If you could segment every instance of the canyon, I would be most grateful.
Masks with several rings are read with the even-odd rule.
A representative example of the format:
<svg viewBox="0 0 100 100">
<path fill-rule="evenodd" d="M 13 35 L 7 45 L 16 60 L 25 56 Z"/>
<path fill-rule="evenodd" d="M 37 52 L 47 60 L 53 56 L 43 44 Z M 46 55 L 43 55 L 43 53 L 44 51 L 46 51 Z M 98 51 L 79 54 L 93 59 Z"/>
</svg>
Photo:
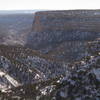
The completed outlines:
<svg viewBox="0 0 100 100">
<path fill-rule="evenodd" d="M 67 100 L 65 99 L 72 100 L 99 100 L 100 98 L 100 53 L 100 10 L 70 10 L 66 11 L 38 11 L 34 13 L 24 13 L 0 14 L 0 93 L 0 100 Z"/>
</svg>

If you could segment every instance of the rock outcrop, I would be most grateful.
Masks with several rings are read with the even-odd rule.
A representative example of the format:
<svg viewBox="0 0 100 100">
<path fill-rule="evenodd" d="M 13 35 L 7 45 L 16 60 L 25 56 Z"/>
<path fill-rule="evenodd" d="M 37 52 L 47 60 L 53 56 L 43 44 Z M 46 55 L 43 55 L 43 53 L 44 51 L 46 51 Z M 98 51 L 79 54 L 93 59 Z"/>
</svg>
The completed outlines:
<svg viewBox="0 0 100 100">
<path fill-rule="evenodd" d="M 99 27 L 100 23 L 100 11 L 98 10 L 90 11 L 85 10 L 81 10 L 73 11 L 75 10 L 71 11 L 42 11 L 31 14 L 18 14 L 12 15 L 14 14 L 6 15 L 8 14 L 2 15 L 0 15 L 0 44 L 11 45 L 21 45 L 40 51 L 48 56 L 50 56 L 54 58 L 55 59 L 61 60 L 69 62 L 78 60 L 85 56 L 85 50 L 87 42 L 90 41 L 95 40 L 95 39 L 100 37 L 100 31 Z"/>
<path fill-rule="evenodd" d="M 11 89 L 9 93 L 5 95 L 6 94 L 1 94 L 1 98 L 6 100 L 11 99 L 23 100 L 21 99 L 30 100 L 66 100 L 100 100 L 100 43 L 99 39 L 88 44 L 88 49 L 87 47 L 88 52 L 88 56 L 87 56 L 80 61 L 65 65 L 66 69 L 66 75 L 56 78 L 52 79 L 46 81 L 42 81 L 34 84 L 28 84 L 20 86 L 16 88 L 16 87 Z M 59 68 L 57 67 L 56 67 L 57 69 Z M 44 69 L 43 66 L 42 68 Z M 46 69 L 45 71 L 47 71 Z M 47 67 L 48 69 L 48 66 Z M 54 68 L 53 69 L 54 71 Z"/>
<path fill-rule="evenodd" d="M 89 11 L 83 10 L 84 11 L 44 11 L 35 13 L 35 18 L 33 22 L 32 29 L 31 27 L 32 19 L 28 22 L 29 16 L 24 17 L 17 15 L 18 17 L 11 15 L 10 18 L 6 18 L 6 24 L 5 21 L 0 20 L 2 23 L 0 27 L 0 100 L 68 100 L 100 100 L 100 31 L 99 27 L 100 23 L 100 10 Z M 5 25 L 9 25 L 8 29 L 5 26 L 5 30 L 2 31 Z M 8 34 L 2 34 L 7 30 Z M 17 19 L 21 17 L 21 20 Z M 32 16 L 30 14 L 30 19 Z M 20 24 L 20 20 L 22 21 Z"/>
<path fill-rule="evenodd" d="M 33 30 L 37 32 L 56 31 L 68 31 L 77 30 L 88 31 L 92 32 L 90 31 L 98 32 L 98 31 L 100 32 L 99 26 L 100 24 L 99 17 L 100 19 L 100 12 L 99 10 L 95 11 L 97 10 L 92 11 L 94 10 L 90 11 L 92 10 L 88 11 L 90 10 L 74 10 L 76 11 L 72 10 L 74 11 L 46 11 L 36 12 L 33 25 Z"/>
<path fill-rule="evenodd" d="M 39 50 L 42 52 L 52 56 L 61 60 L 62 59 L 64 60 L 68 58 L 70 59 L 68 61 L 74 60 L 78 60 L 85 55 L 85 52 L 86 44 L 88 41 L 92 41 L 100 37 L 100 31 L 99 27 L 100 23 L 100 12 L 99 10 L 95 11 L 91 11 L 83 10 L 84 11 L 78 10 L 80 11 L 45 11 L 37 12 L 35 15 L 33 23 L 32 30 L 28 37 L 28 40 L 26 46 L 27 46 L 34 49 Z"/>
</svg>

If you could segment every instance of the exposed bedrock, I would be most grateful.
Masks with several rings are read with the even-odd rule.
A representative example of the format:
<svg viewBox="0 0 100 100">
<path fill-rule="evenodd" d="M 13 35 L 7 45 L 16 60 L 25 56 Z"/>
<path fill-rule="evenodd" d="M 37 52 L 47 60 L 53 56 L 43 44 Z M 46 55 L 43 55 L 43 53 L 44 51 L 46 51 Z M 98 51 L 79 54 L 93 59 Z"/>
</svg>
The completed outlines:
<svg viewBox="0 0 100 100">
<path fill-rule="evenodd" d="M 85 52 L 85 47 L 87 42 L 90 41 L 95 40 L 95 39 L 100 37 L 100 11 L 98 10 L 96 11 L 95 9 L 94 11 L 92 10 L 89 11 L 85 10 L 78 10 L 76 11 L 45 11 L 37 12 L 35 15 L 33 24 L 32 29 L 28 37 L 28 40 L 26 45 L 31 48 L 36 49 L 60 59 L 64 59 L 69 57 L 69 60 L 76 59 L 77 59 L 84 56 Z"/>
</svg>

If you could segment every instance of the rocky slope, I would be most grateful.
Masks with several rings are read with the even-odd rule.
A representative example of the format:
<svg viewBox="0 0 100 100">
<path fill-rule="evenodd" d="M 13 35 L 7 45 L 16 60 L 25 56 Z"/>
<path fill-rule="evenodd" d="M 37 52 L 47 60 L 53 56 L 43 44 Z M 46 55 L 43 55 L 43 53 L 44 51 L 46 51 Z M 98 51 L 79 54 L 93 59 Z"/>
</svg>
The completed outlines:
<svg viewBox="0 0 100 100">
<path fill-rule="evenodd" d="M 11 15 L 1 16 L 0 31 L 0 99 L 3 100 L 68 100 L 100 100 L 100 31 L 99 27 L 100 21 L 100 10 L 89 11 L 83 10 L 84 11 L 79 11 L 44 11 L 35 13 L 34 22 L 32 18 L 33 15 L 28 16 L 18 15 Z M 29 21 L 28 23 L 28 19 L 30 19 Z"/>
<path fill-rule="evenodd" d="M 99 37 L 100 37 L 100 32 L 99 28 L 100 20 L 100 11 L 98 10 L 91 11 L 83 10 L 79 10 L 77 11 L 43 11 L 34 13 L 26 14 L 8 14 L 0 15 L 0 44 L 13 45 L 22 45 L 36 50 L 41 51 L 41 53 L 47 54 L 47 56 L 50 56 L 54 58 L 55 59 L 61 60 L 69 62 L 79 60 L 83 57 L 85 56 L 85 52 L 86 44 L 88 41 L 92 41 Z"/>
<path fill-rule="evenodd" d="M 38 81 L 37 83 L 29 84 L 24 84 L 20 86 L 14 87 L 16 88 L 11 88 L 7 94 L 3 93 L 1 93 L 1 99 L 5 99 L 6 100 L 10 99 L 14 100 L 18 99 L 16 100 L 68 100 L 99 100 L 100 98 L 100 40 L 95 40 L 97 41 L 90 42 L 87 44 L 88 48 L 86 49 L 88 53 L 88 55 L 80 61 L 69 64 L 66 64 L 61 68 L 65 70 L 59 70 L 62 71 L 62 73 L 66 70 L 65 75 L 61 75 L 60 73 L 61 76 L 50 78 L 50 76 L 48 80 Z M 55 67 L 56 73 L 59 73 L 58 69 L 59 69 L 58 66 Z M 63 68 L 64 66 L 66 69 Z M 43 68 L 42 70 L 45 68 L 41 67 Z M 54 66 L 53 69 L 54 71 Z M 48 76 L 49 72 L 47 75 Z M 49 68 L 48 70 L 50 70 Z M 47 71 L 46 69 L 45 71 Z M 50 75 L 52 75 L 51 73 Z M 34 63 L 34 60 L 33 61 Z M 47 67 L 48 69 L 48 66 Z"/>
<path fill-rule="evenodd" d="M 99 28 L 100 20 L 100 12 L 99 10 L 95 11 L 90 11 L 82 10 L 84 11 L 78 10 L 80 11 L 49 11 L 37 12 L 35 15 L 33 23 L 32 30 L 29 35 L 27 41 L 28 39 L 26 46 L 30 47 L 31 48 L 36 49 L 42 52 L 59 59 L 62 60 L 66 59 L 66 61 L 71 61 L 78 60 L 85 55 L 84 52 L 85 54 L 86 43 L 89 41 L 95 40 L 96 38 L 100 37 L 100 32 Z M 67 59 L 68 57 L 68 60 Z"/>
<path fill-rule="evenodd" d="M 1 91 L 8 90 L 9 88 L 11 89 L 13 87 L 17 87 L 21 85 L 30 84 L 35 83 L 41 81 L 46 81 L 46 80 L 54 78 L 59 77 L 62 75 L 65 75 L 66 71 L 62 64 L 61 63 L 57 63 L 57 61 L 53 61 L 52 59 L 48 59 L 48 56 L 47 58 L 41 54 L 36 51 L 31 50 L 31 49 L 20 46 L 11 46 L 1 45 L 0 48 L 0 74 L 1 82 L 0 80 L 1 87 Z"/>
</svg>

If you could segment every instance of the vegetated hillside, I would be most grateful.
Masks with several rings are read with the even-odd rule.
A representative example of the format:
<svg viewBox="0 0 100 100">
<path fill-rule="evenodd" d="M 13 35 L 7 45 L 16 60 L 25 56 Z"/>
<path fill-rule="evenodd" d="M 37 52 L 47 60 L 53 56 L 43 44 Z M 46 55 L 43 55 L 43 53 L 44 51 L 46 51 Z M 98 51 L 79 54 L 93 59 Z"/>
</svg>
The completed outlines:
<svg viewBox="0 0 100 100">
<path fill-rule="evenodd" d="M 100 31 L 99 27 L 100 23 L 100 11 L 98 10 L 91 11 L 83 10 L 76 11 L 78 10 L 75 11 L 48 11 L 36 12 L 33 23 L 32 30 L 29 35 L 28 38 L 26 46 L 40 51 L 55 58 L 57 58 L 61 60 L 67 58 L 66 61 L 73 61 L 81 59 L 85 54 L 84 55 L 87 41 L 92 41 L 100 37 Z"/>
<path fill-rule="evenodd" d="M 20 46 L 12 46 L 0 45 L 0 80 L 0 87 L 1 91 L 8 91 L 8 89 L 10 89 L 14 87 L 16 87 L 27 84 L 32 84 L 41 81 L 46 81 L 46 80 L 54 78 L 59 77 L 62 75 L 65 75 L 66 71 L 62 64 L 63 63 L 56 62 L 58 61 L 51 59 L 53 58 L 49 58 L 44 55 L 43 55 L 36 51 L 32 50 L 31 49 Z"/>
<path fill-rule="evenodd" d="M 99 100 L 100 98 L 100 40 L 96 40 L 92 42 L 90 42 L 87 44 L 88 48 L 86 48 L 87 52 L 88 52 L 87 56 L 80 61 L 69 64 L 64 64 L 66 72 L 64 76 L 56 77 L 52 79 L 52 78 L 48 80 L 39 82 L 32 84 L 28 84 L 21 86 L 16 87 L 11 89 L 9 93 L 6 94 L 2 93 L 0 97 L 6 100 L 10 99 L 25 100 L 61 100 L 68 100 L 66 99 L 73 100 Z M 56 68 L 57 69 L 58 69 L 57 65 Z M 46 69 L 45 71 L 47 71 Z M 61 69 L 60 70 L 61 72 Z"/>
</svg>

